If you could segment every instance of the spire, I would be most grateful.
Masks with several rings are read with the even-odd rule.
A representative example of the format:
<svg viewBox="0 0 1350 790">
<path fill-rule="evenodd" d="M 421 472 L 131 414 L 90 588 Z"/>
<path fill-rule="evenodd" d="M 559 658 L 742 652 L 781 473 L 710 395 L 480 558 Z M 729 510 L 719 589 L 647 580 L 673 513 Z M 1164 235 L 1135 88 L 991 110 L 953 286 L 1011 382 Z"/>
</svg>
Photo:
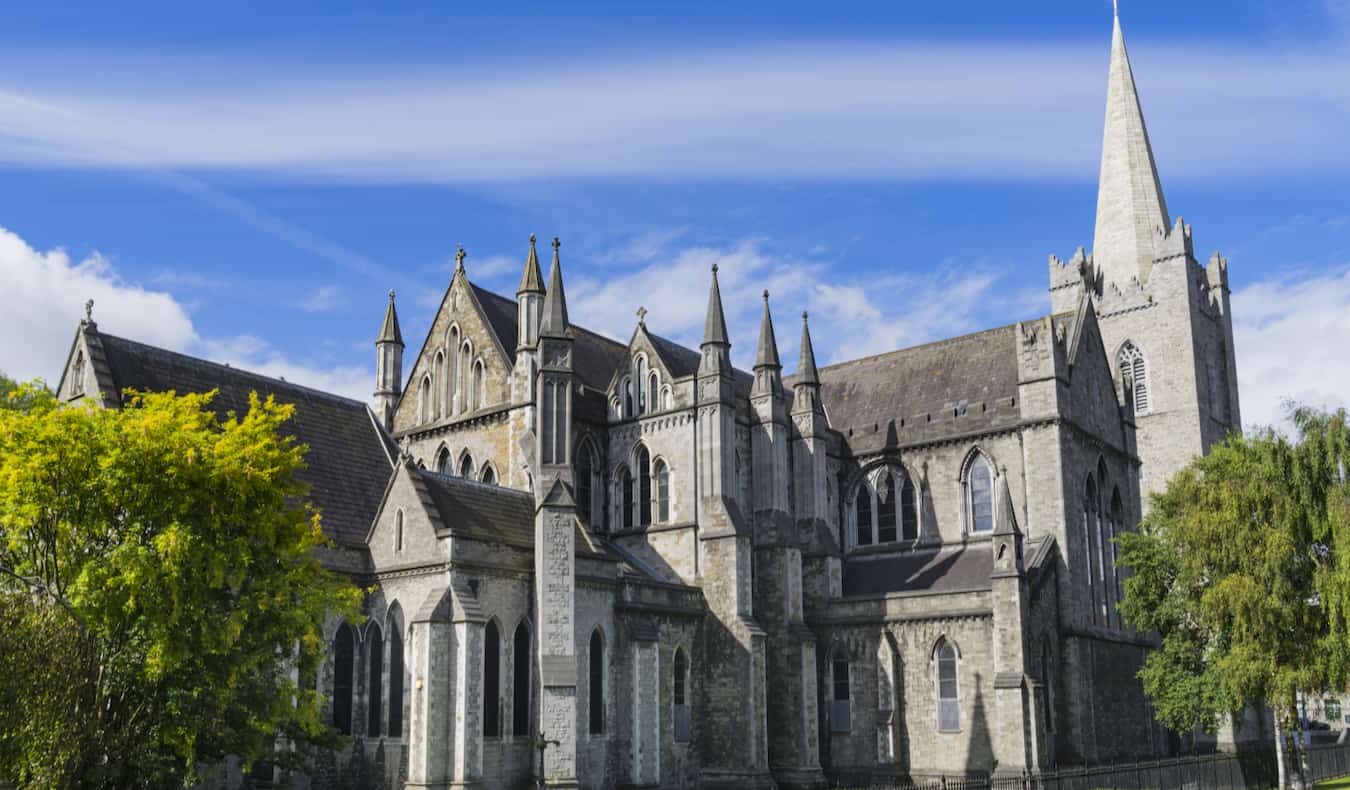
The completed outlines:
<svg viewBox="0 0 1350 790">
<path fill-rule="evenodd" d="M 711 269 L 712 279 L 703 339 L 701 345 L 718 344 L 730 346 L 728 338 L 717 275 L 719 268 L 717 264 L 713 264 Z"/>
<path fill-rule="evenodd" d="M 388 294 L 389 300 L 388 305 L 376 343 L 393 343 L 401 347 L 404 346 L 395 306 L 395 293 L 392 289 Z"/>
<path fill-rule="evenodd" d="M 1021 534 L 1017 522 L 1016 511 L 1007 482 L 1008 476 L 1006 468 L 1000 470 L 997 478 L 994 507 L 995 527 L 993 535 L 1011 534 Z"/>
<path fill-rule="evenodd" d="M 803 310 L 802 317 L 802 331 L 799 356 L 799 360 L 796 378 L 796 385 L 819 385 L 819 376 L 816 365 L 812 343 L 809 330 L 808 313 Z"/>
<path fill-rule="evenodd" d="M 541 334 L 560 336 L 569 326 L 559 253 L 560 241 L 555 236 L 552 243 L 554 251 L 541 324 Z"/>
<path fill-rule="evenodd" d="M 1097 270 L 1103 274 L 1104 280 L 1123 285 L 1133 278 L 1146 282 L 1154 258 L 1153 243 L 1154 228 L 1169 230 L 1171 225 L 1156 167 L 1118 15 L 1114 22 L 1093 254 Z"/>
<path fill-rule="evenodd" d="M 755 368 L 770 367 L 777 368 L 781 367 L 769 305 L 769 293 L 766 289 L 763 293 L 764 301 L 757 354 Z"/>
<path fill-rule="evenodd" d="M 532 233 L 529 238 L 529 249 L 525 266 L 516 296 L 526 293 L 536 293 L 541 294 L 545 293 L 542 275 L 538 260 L 536 248 L 536 236 Z"/>
</svg>

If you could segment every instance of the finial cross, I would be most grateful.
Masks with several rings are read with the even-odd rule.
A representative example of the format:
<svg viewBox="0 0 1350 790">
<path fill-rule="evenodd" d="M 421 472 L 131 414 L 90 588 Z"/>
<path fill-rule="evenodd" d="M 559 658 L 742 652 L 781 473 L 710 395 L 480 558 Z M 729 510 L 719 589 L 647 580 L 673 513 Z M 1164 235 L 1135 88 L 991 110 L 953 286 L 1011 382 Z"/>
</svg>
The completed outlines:
<svg viewBox="0 0 1350 790">
<path fill-rule="evenodd" d="M 645 326 L 645 317 L 648 312 L 645 306 L 640 306 L 636 312 L 640 324 Z"/>
<path fill-rule="evenodd" d="M 555 252 L 556 253 L 560 247 L 560 241 L 559 237 L 555 236 L 552 242 L 552 246 Z"/>
<path fill-rule="evenodd" d="M 85 309 L 86 321 L 92 321 L 92 311 L 94 304 L 94 300 L 89 298 L 84 305 Z"/>
<path fill-rule="evenodd" d="M 457 270 L 464 270 L 464 261 L 467 255 L 461 243 L 457 247 L 457 251 L 455 257 Z"/>
</svg>

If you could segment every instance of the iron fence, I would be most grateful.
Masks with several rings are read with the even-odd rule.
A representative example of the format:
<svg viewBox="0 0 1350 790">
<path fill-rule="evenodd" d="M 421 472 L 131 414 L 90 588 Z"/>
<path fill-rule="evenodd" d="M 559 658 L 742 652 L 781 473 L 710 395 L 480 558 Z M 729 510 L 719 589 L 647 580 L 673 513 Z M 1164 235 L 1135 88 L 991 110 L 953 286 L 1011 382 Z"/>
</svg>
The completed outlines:
<svg viewBox="0 0 1350 790">
<path fill-rule="evenodd" d="M 1278 764 L 1274 749 L 1245 749 L 1236 753 L 1221 753 L 1107 765 L 1065 768 L 1018 775 L 976 775 L 935 777 L 909 781 L 837 785 L 838 790 L 1278 790 Z M 1308 784 L 1350 775 L 1350 743 L 1312 747 L 1307 750 L 1304 777 Z"/>
</svg>

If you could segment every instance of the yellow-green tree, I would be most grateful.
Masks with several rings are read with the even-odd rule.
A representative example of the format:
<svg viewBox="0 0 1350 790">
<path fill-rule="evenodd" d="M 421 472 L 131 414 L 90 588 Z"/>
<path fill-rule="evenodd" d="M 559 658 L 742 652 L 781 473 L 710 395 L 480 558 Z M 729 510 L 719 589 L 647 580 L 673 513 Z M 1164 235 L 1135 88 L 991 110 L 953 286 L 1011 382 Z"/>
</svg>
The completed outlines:
<svg viewBox="0 0 1350 790">
<path fill-rule="evenodd" d="M 320 698 L 312 688 L 299 688 L 293 677 L 312 677 L 323 655 L 322 623 L 328 613 L 356 617 L 360 591 L 321 566 L 314 551 L 325 543 L 319 520 L 294 473 L 303 466 L 304 449 L 280 431 L 294 407 L 252 397 L 248 413 L 216 417 L 208 395 L 140 394 L 121 410 L 58 406 L 40 387 L 10 385 L 0 399 L 0 630 L 0 780 L 41 787 L 180 787 L 198 768 L 232 755 L 297 763 L 311 745 L 336 745 L 338 736 L 324 723 Z"/>
<path fill-rule="evenodd" d="M 1291 412 L 1298 434 L 1293 441 L 1269 429 L 1248 437 L 1234 436 L 1182 470 L 1152 500 L 1152 509 L 1138 532 L 1119 537 L 1121 563 L 1132 568 L 1120 609 L 1134 627 L 1161 635 L 1161 648 L 1150 654 L 1140 675 L 1160 720 L 1174 731 L 1215 730 L 1223 715 L 1239 713 L 1246 705 L 1269 706 L 1275 715 L 1281 786 L 1299 785 L 1296 703 L 1299 696 L 1346 683 L 1347 615 L 1350 607 L 1350 521 L 1346 517 L 1346 472 L 1350 457 L 1350 436 L 1344 411 L 1333 414 L 1298 408 Z"/>
</svg>

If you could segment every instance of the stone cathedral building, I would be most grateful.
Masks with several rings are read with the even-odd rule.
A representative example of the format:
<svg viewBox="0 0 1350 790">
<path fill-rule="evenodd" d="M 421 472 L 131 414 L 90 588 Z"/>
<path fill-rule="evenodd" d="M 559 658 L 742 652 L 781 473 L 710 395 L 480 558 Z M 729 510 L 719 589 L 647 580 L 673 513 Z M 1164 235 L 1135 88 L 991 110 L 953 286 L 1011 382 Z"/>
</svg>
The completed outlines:
<svg viewBox="0 0 1350 790">
<path fill-rule="evenodd" d="M 1049 261 L 1050 313 L 1039 318 L 827 367 L 817 365 L 807 319 L 775 322 L 766 292 L 758 338 L 752 371 L 734 368 L 715 266 L 710 274 L 706 323 L 698 349 L 671 342 L 641 318 L 624 341 L 587 331 L 586 316 L 569 314 L 558 240 L 545 278 L 532 237 L 516 294 L 499 296 L 474 284 L 462 255 L 432 323 L 408 346 L 391 295 L 378 338 L 375 407 L 121 339 L 83 321 L 71 350 L 59 394 L 119 406 L 123 389 L 219 390 L 222 410 L 258 390 L 299 405 L 293 432 L 311 447 L 306 475 L 333 542 L 327 562 L 371 588 L 365 624 L 330 623 L 331 653 L 319 680 L 337 727 L 355 737 L 349 750 L 320 759 L 304 781 L 316 786 L 532 788 L 541 769 L 549 787 L 794 788 L 867 778 L 1032 770 L 1067 763 L 1129 759 L 1168 750 L 1135 674 L 1151 641 L 1123 625 L 1115 607 L 1122 590 L 1112 537 L 1138 523 L 1146 493 L 1240 424 L 1226 260 L 1196 260 L 1190 227 L 1168 214 L 1118 20 L 1113 37 L 1093 253 Z M 801 354 L 786 367 L 777 350 L 777 331 L 801 332 Z"/>
</svg>

